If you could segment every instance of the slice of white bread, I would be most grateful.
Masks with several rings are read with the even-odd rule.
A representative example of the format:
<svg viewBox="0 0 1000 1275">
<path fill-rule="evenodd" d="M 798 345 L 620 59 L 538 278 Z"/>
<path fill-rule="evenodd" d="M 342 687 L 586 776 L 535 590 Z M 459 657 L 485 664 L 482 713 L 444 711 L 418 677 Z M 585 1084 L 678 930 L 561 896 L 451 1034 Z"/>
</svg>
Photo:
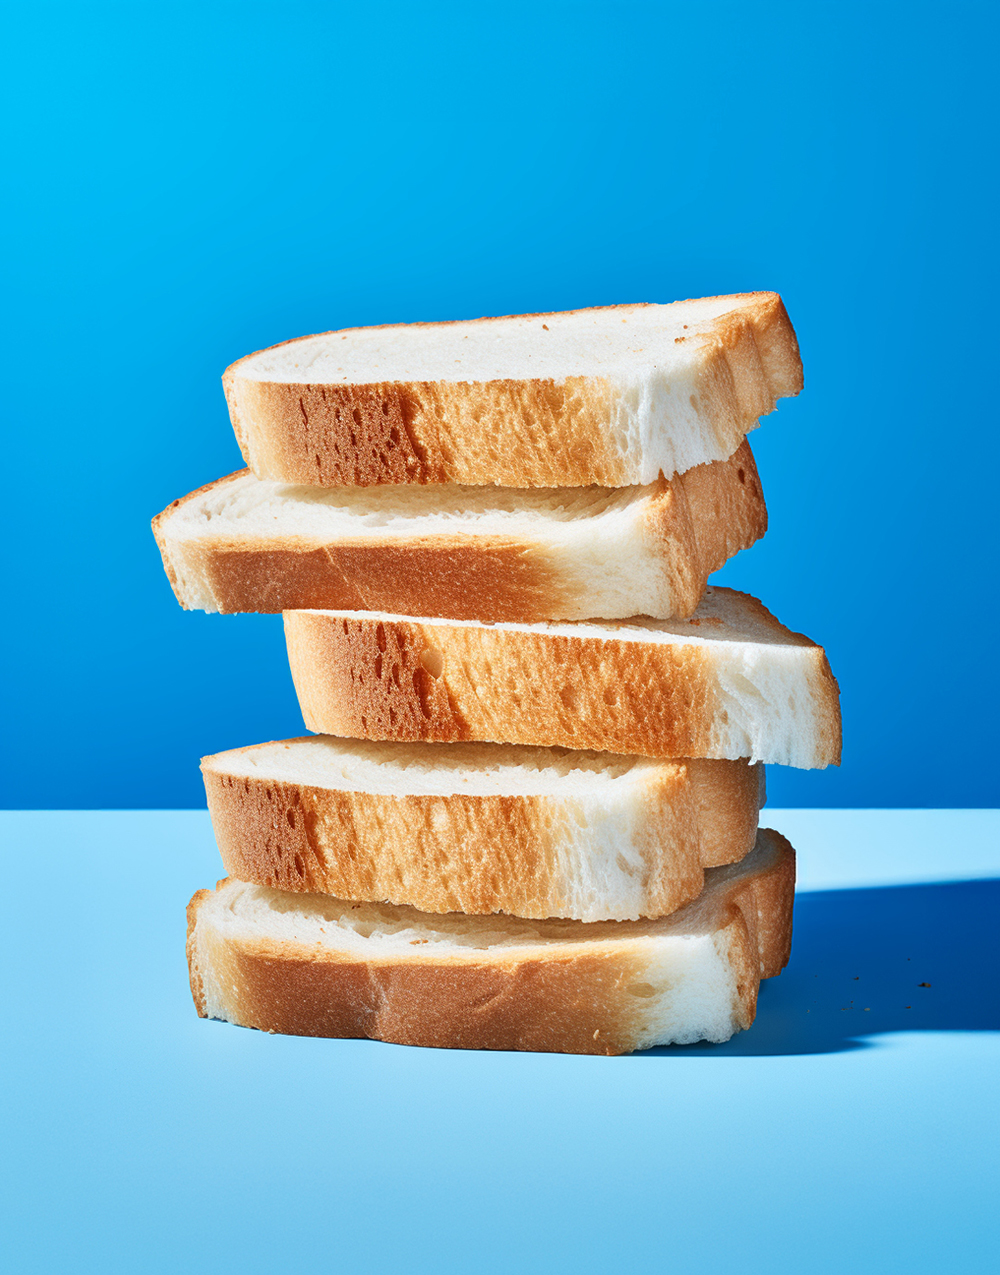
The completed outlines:
<svg viewBox="0 0 1000 1275">
<path fill-rule="evenodd" d="M 761 829 L 754 851 L 738 864 L 711 869 L 700 897 L 672 916 L 654 921 L 597 922 L 426 914 L 407 907 L 342 901 L 326 895 L 287 893 L 231 879 L 195 895 L 188 909 L 188 958 L 193 996 L 199 1015 L 284 1034 L 373 1039 L 434 1047 L 614 1054 L 666 1044 L 725 1040 L 754 1021 L 759 980 L 779 974 L 790 953 L 795 862 L 793 849 L 778 833 Z"/>
<path fill-rule="evenodd" d="M 665 621 L 635 619 L 619 624 L 480 624 L 468 621 L 318 610 L 286 612 L 285 629 L 291 671 L 306 725 L 311 731 L 355 738 L 442 741 L 477 740 L 601 750 L 657 757 L 738 758 L 809 768 L 839 763 L 841 743 L 839 691 L 822 647 L 782 626 L 756 599 L 728 588 L 709 587 L 692 619 Z"/>
<path fill-rule="evenodd" d="M 551 490 L 450 487 L 338 488 L 285 487 L 241 471 L 177 501 L 152 522 L 174 593 L 185 607 L 221 612 L 282 610 L 309 607 L 439 614 L 492 621 L 689 615 L 697 606 L 709 574 L 765 533 L 766 510 L 749 444 L 745 440 L 730 459 L 698 467 L 669 482 L 619 489 L 584 487 Z"/>
<path fill-rule="evenodd" d="M 593 752 L 479 743 L 437 744 L 378 743 L 313 736 L 238 749 L 202 759 L 209 810 L 225 869 L 231 877 L 284 890 L 324 893 L 351 900 L 407 904 L 427 912 L 504 913 L 527 918 L 567 917 L 585 921 L 637 919 L 667 915 L 700 894 L 705 868 L 735 862 L 753 848 L 765 768 L 740 761 L 663 761 Z"/>
<path fill-rule="evenodd" d="M 325 486 L 421 483 L 497 484 L 511 487 L 645 484 L 704 463 L 727 458 L 777 399 L 802 390 L 802 370 L 796 337 L 779 296 L 764 292 L 659 304 L 635 304 L 550 314 L 352 329 L 292 340 L 239 360 L 222 377 L 231 417 L 246 463 L 262 479 Z"/>
</svg>

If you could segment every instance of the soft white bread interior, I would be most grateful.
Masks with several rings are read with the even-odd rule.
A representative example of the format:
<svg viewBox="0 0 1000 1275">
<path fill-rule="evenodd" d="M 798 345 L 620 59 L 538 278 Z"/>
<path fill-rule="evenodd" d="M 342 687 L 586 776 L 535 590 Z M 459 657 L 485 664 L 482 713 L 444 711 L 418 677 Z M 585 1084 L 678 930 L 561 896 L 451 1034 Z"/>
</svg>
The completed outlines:
<svg viewBox="0 0 1000 1275">
<path fill-rule="evenodd" d="M 230 879 L 195 895 L 189 907 L 188 956 L 193 996 L 200 1015 L 272 1032 L 329 1037 L 365 1037 L 406 1044 L 461 1048 L 615 1054 L 666 1044 L 725 1040 L 754 1021 L 759 980 L 780 973 L 790 952 L 795 853 L 780 834 L 761 829 L 754 851 L 738 864 L 709 870 L 703 894 L 676 914 L 656 921 L 587 923 L 563 920 L 534 921 L 498 916 L 432 915 L 406 907 L 342 901 L 323 894 L 288 893 Z"/>
<path fill-rule="evenodd" d="M 477 740 L 612 751 L 656 757 L 737 758 L 809 768 L 839 763 L 841 742 L 839 691 L 822 648 L 779 623 L 755 598 L 729 589 L 709 586 L 693 618 L 664 621 L 635 619 L 618 624 L 495 624 L 359 612 L 295 611 L 284 614 L 290 667 L 306 725 L 311 731 L 355 738 L 442 741 Z"/>
<path fill-rule="evenodd" d="M 690 614 L 697 605 L 709 574 L 765 533 L 766 510 L 749 444 L 744 441 L 732 457 L 644 487 L 509 490 L 501 488 L 444 486 L 322 489 L 284 486 L 242 471 L 187 496 L 154 519 L 153 526 L 174 591 L 183 606 L 211 611 L 271 611 L 315 607 L 439 614 L 491 621 Z"/>
<path fill-rule="evenodd" d="M 351 329 L 297 339 L 248 356 L 227 369 L 223 381 L 232 421 L 247 464 L 261 478 L 326 486 L 448 482 L 513 486 L 641 485 L 729 455 L 779 397 L 799 393 L 803 375 L 795 334 L 777 294 L 761 292 L 656 305 L 634 304 L 549 314 Z"/>
<path fill-rule="evenodd" d="M 566 917 L 587 921 L 668 915 L 701 892 L 705 868 L 737 861 L 753 848 L 765 769 L 738 761 L 662 761 L 604 753 L 481 743 L 434 744 L 368 742 L 321 736 L 256 745 L 207 757 L 201 762 L 209 808 L 226 873 L 239 879 L 285 890 L 328 893 L 343 899 L 408 904 L 427 912 L 504 913 L 531 918 Z"/>
</svg>

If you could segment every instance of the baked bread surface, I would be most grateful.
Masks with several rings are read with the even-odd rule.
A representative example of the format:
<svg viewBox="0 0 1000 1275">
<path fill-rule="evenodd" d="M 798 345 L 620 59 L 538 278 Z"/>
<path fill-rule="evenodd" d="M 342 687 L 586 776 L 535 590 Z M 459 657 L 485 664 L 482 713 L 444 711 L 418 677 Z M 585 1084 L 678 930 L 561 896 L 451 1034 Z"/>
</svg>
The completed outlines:
<svg viewBox="0 0 1000 1275">
<path fill-rule="evenodd" d="M 665 916 L 696 897 L 703 887 L 705 868 L 736 861 L 753 848 L 763 790 L 763 769 L 738 761 L 663 761 L 605 753 L 478 743 L 440 744 L 376 743 L 319 736 L 257 745 L 204 758 L 202 764 L 209 809 L 226 872 L 237 879 L 285 890 L 331 894 L 343 899 L 408 904 L 426 912 L 503 913 L 530 918 L 566 917 L 586 921 Z"/>
<path fill-rule="evenodd" d="M 767 513 L 752 453 L 745 440 L 732 457 L 644 487 L 511 490 L 454 486 L 324 490 L 262 482 L 243 470 L 178 500 L 153 520 L 153 528 L 174 593 L 184 607 L 220 612 L 265 612 L 314 607 L 438 614 L 491 621 L 690 614 L 698 604 L 709 574 L 765 533 Z"/>
<path fill-rule="evenodd" d="M 761 829 L 754 851 L 739 864 L 711 869 L 701 896 L 670 917 L 655 921 L 591 923 L 425 914 L 411 908 L 341 901 L 325 895 L 290 894 L 229 879 L 195 895 L 188 908 L 188 955 L 192 992 L 199 1015 L 263 1030 L 297 1035 L 363 1038 L 434 1047 L 614 1054 L 666 1044 L 724 1040 L 753 1022 L 760 979 L 778 975 L 790 953 L 795 862 L 793 849 L 778 833 Z"/>
<path fill-rule="evenodd" d="M 598 750 L 655 757 L 740 759 L 810 768 L 839 763 L 841 734 L 839 691 L 822 647 L 782 626 L 754 597 L 730 589 L 710 586 L 693 617 L 668 621 L 636 619 L 618 623 L 483 624 L 466 621 L 359 612 L 289 611 L 284 618 L 290 667 L 306 726 L 314 732 L 364 739 L 446 741 L 474 740 Z"/>
<path fill-rule="evenodd" d="M 778 294 L 760 292 L 670 303 L 623 305 L 549 314 L 351 329 L 295 339 L 245 357 L 228 368 L 222 379 L 233 426 L 248 466 L 262 479 L 323 486 L 450 483 L 495 484 L 512 487 L 646 484 L 704 463 L 728 458 L 778 399 L 802 389 L 802 367 L 794 331 Z"/>
</svg>

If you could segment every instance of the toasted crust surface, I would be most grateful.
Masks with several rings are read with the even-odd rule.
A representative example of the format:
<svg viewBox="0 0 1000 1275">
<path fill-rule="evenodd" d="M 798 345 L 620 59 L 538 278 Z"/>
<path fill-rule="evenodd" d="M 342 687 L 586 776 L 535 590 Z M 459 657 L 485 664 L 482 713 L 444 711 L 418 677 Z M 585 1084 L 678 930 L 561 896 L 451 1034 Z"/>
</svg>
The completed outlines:
<svg viewBox="0 0 1000 1275">
<path fill-rule="evenodd" d="M 288 1034 L 372 1039 L 436 1047 L 616 1054 L 660 1044 L 723 1039 L 753 1022 L 760 979 L 780 973 L 790 954 L 795 852 L 778 834 L 762 829 L 756 849 L 741 865 L 713 870 L 701 897 L 670 918 L 655 922 L 604 923 L 508 921 L 502 934 L 492 933 L 491 924 L 337 901 L 320 896 L 284 894 L 223 880 L 215 892 L 198 892 L 189 909 L 188 954 L 197 1012 L 241 1025 Z M 460 933 L 477 924 L 485 929 L 482 938 L 465 943 Z"/>
<path fill-rule="evenodd" d="M 728 457 L 778 398 L 800 392 L 803 373 L 794 331 L 778 294 L 762 292 L 663 305 L 632 305 L 441 324 L 390 325 L 379 329 L 352 329 L 297 339 L 245 357 L 227 368 L 223 383 L 233 425 L 247 463 L 259 477 L 320 486 L 451 483 L 533 486 L 625 485 L 650 482 L 699 464 Z M 588 326 L 610 327 L 659 315 L 679 333 L 669 343 L 671 368 L 636 349 L 634 366 L 602 369 L 599 357 L 585 373 L 514 376 L 477 371 L 467 380 L 460 368 L 444 379 L 379 379 L 376 360 L 367 376 L 358 372 L 326 382 L 294 379 L 295 352 L 349 347 L 377 333 L 408 345 L 439 337 L 462 349 L 461 338 L 487 329 L 501 368 L 507 334 L 530 323 L 543 344 L 563 325 L 573 326 L 573 343 Z M 254 370 L 285 356 L 289 377 Z"/>
<path fill-rule="evenodd" d="M 600 750 L 669 758 L 740 758 L 809 768 L 837 764 L 840 757 L 839 691 L 822 648 L 783 627 L 757 600 L 728 589 L 710 588 L 693 618 L 664 625 L 486 625 L 399 616 L 313 611 L 286 612 L 285 629 L 291 672 L 306 725 L 314 732 L 364 739 L 446 741 L 479 740 Z M 741 628 L 731 631 L 718 617 L 738 609 Z M 669 640 L 652 640 L 667 627 Z"/>
<path fill-rule="evenodd" d="M 426 912 L 503 913 L 530 918 L 566 917 L 588 921 L 658 917 L 674 911 L 701 893 L 705 868 L 738 861 L 751 851 L 756 835 L 761 784 L 758 769 L 740 761 L 653 762 L 604 754 L 603 772 L 589 754 L 577 784 L 534 783 L 535 790 L 480 793 L 368 792 L 340 778 L 345 760 L 376 746 L 310 738 L 237 750 L 204 759 L 202 768 L 216 839 L 229 876 L 282 890 L 330 894 L 342 899 L 407 904 Z M 487 745 L 417 745 L 432 765 L 436 753 L 473 754 L 472 766 L 489 766 L 513 750 Z M 543 760 L 528 759 L 543 770 L 552 750 L 535 750 Z M 566 759 L 559 749 L 547 766 L 551 773 Z M 288 779 L 295 772 L 309 774 L 313 783 Z M 600 784 L 607 771 L 624 773 Z"/>
<path fill-rule="evenodd" d="M 153 528 L 172 587 L 182 606 L 226 613 L 320 608 L 438 614 L 489 621 L 608 617 L 644 612 L 660 616 L 689 615 L 697 606 L 710 573 L 766 532 L 766 509 L 750 446 L 745 440 L 732 457 L 636 491 L 634 507 L 614 506 L 613 517 L 524 521 L 518 535 L 476 530 L 478 523 L 468 521 L 459 533 L 431 507 L 426 516 L 410 519 L 405 533 L 378 526 L 379 495 L 330 525 L 340 529 L 324 534 L 324 507 L 303 490 L 259 485 L 242 470 L 175 502 L 153 520 Z M 249 525 L 242 510 L 228 514 L 225 503 L 257 500 L 277 501 L 274 515 Z M 297 530 L 296 518 L 310 518 L 310 531 Z"/>
</svg>

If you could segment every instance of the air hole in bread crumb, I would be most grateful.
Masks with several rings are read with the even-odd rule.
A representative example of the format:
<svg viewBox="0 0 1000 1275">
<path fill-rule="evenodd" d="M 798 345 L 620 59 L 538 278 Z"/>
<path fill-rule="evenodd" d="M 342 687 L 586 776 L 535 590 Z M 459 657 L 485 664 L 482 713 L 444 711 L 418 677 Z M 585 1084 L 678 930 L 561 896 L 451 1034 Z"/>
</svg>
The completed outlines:
<svg viewBox="0 0 1000 1275">
<path fill-rule="evenodd" d="M 436 679 L 440 677 L 443 671 L 444 659 L 442 652 L 435 648 L 427 648 L 420 654 L 420 666 Z"/>
<path fill-rule="evenodd" d="M 745 476 L 745 472 L 743 468 L 738 468 L 737 473 L 737 477 L 741 484 L 744 484 L 746 480 Z"/>
<path fill-rule="evenodd" d="M 380 652 L 384 652 L 386 648 L 386 636 L 384 624 L 380 622 L 377 626 L 376 631 L 376 637 L 378 649 Z"/>
</svg>

